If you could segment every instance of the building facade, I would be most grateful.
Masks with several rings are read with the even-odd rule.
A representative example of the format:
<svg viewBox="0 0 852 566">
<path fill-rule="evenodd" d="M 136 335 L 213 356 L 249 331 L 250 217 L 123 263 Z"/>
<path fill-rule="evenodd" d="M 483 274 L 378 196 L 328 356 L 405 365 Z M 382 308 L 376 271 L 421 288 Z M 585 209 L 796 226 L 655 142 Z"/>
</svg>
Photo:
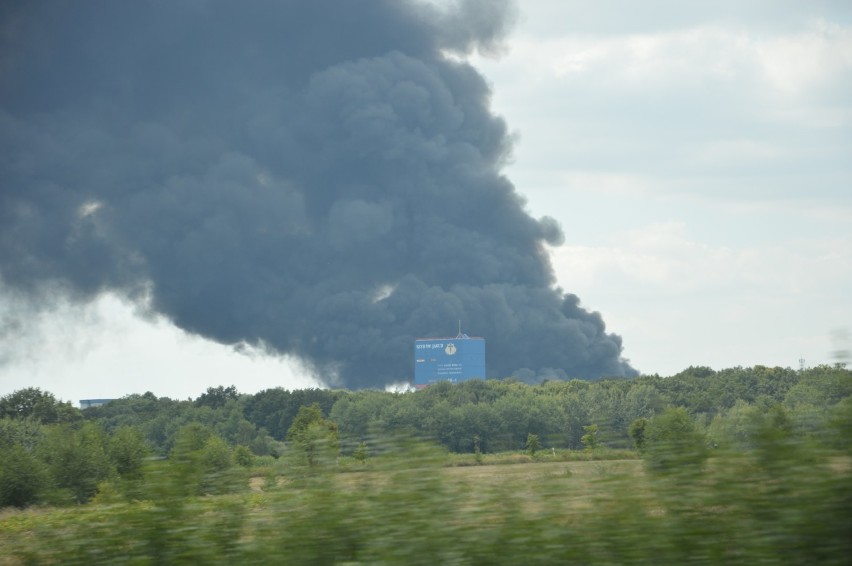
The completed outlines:
<svg viewBox="0 0 852 566">
<path fill-rule="evenodd" d="M 460 334 L 454 338 L 432 338 L 416 339 L 414 345 L 415 387 L 419 388 L 440 381 L 460 382 L 472 379 L 485 379 L 485 338 L 470 337 L 465 334 Z"/>
</svg>

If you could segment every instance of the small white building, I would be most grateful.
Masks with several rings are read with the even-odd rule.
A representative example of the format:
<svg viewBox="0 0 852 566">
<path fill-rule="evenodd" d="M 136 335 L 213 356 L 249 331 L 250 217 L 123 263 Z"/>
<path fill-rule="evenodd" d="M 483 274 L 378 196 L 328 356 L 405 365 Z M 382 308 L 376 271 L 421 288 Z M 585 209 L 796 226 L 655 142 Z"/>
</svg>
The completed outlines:
<svg viewBox="0 0 852 566">
<path fill-rule="evenodd" d="M 115 399 L 84 399 L 79 401 L 80 409 L 85 409 L 93 407 L 97 407 L 105 404 Z"/>
</svg>

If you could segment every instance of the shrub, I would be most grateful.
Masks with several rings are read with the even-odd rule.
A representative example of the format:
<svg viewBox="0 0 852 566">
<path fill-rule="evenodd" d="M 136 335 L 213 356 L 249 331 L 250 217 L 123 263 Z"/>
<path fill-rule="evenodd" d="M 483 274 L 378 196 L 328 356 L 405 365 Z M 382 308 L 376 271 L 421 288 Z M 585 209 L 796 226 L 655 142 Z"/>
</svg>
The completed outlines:
<svg viewBox="0 0 852 566">
<path fill-rule="evenodd" d="M 44 441 L 38 446 L 37 453 L 46 463 L 55 487 L 59 489 L 56 493 L 70 494 L 71 499 L 77 503 L 85 503 L 97 493 L 98 484 L 115 474 L 115 469 L 107 455 L 106 447 L 107 441 L 102 429 L 93 423 L 85 423 L 79 428 L 67 425 L 56 425 L 50 429 Z"/>
<path fill-rule="evenodd" d="M 644 455 L 648 469 L 658 474 L 678 474 L 699 471 L 707 457 L 707 452 L 704 435 L 696 430 L 695 424 L 684 408 L 671 408 L 656 416 L 647 423 L 645 434 L 646 445 Z"/>
<path fill-rule="evenodd" d="M 249 448 L 243 445 L 237 445 L 233 451 L 233 458 L 236 464 L 243 467 L 250 467 L 254 464 L 255 456 Z"/>
<path fill-rule="evenodd" d="M 7 448 L 0 453 L 0 507 L 8 506 L 25 507 L 38 501 L 40 494 L 47 484 L 47 474 L 43 464 L 20 446 L 14 445 Z"/>
</svg>

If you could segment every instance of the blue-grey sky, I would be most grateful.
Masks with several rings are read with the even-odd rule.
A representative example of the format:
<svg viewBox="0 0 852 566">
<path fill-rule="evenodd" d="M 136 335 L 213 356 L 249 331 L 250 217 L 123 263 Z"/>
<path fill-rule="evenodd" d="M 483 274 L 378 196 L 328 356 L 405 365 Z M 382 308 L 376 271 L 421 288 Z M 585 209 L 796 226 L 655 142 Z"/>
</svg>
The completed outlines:
<svg viewBox="0 0 852 566">
<path fill-rule="evenodd" d="M 831 352 L 850 347 L 842 331 L 850 327 L 852 274 L 852 10 L 847 2 L 586 2 L 526 0 L 518 6 L 516 25 L 502 46 L 488 45 L 487 53 L 462 56 L 475 65 L 492 87 L 491 110 L 504 118 L 515 139 L 512 157 L 503 171 L 524 198 L 531 217 L 553 216 L 562 225 L 565 243 L 548 248 L 560 287 L 579 296 L 583 307 L 601 313 L 607 329 L 623 338 L 623 354 L 640 372 L 670 375 L 694 364 L 718 369 L 739 365 L 798 366 L 800 356 L 810 365 L 837 361 Z M 0 394 L 34 384 L 65 398 L 112 397 L 149 390 L 172 397 L 196 396 L 210 385 L 233 384 L 246 393 L 273 386 L 303 387 L 317 383 L 298 364 L 249 347 L 237 350 L 182 332 L 161 315 L 143 314 L 127 299 L 109 293 L 87 305 L 59 299 L 36 317 L 17 317 L 8 291 L 0 311 L 15 324 L 5 326 L 0 357 Z"/>
</svg>

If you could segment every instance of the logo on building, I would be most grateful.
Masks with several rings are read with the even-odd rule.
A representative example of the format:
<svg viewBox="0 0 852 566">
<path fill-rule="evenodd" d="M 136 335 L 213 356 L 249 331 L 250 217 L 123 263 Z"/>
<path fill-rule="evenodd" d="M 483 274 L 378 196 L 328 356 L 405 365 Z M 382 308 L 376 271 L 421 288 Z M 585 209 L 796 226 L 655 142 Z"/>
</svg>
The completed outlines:
<svg viewBox="0 0 852 566">
<path fill-rule="evenodd" d="M 445 353 L 450 356 L 455 354 L 457 350 L 456 346 L 452 343 L 450 343 L 446 346 L 445 351 Z"/>
</svg>

